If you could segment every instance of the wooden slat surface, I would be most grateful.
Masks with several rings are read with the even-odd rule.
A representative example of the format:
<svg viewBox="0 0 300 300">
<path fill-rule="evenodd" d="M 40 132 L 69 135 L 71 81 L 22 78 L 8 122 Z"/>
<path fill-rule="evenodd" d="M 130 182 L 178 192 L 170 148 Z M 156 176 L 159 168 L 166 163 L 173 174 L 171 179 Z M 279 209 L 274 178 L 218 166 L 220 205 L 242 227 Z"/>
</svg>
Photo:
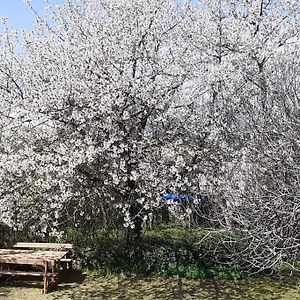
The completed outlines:
<svg viewBox="0 0 300 300">
<path fill-rule="evenodd" d="M 59 250 L 57 249 L 65 250 L 69 250 L 73 249 L 73 248 L 72 244 L 64 243 L 32 243 L 22 242 L 18 242 L 12 247 L 14 248 L 25 249 L 23 248 L 38 249 L 54 249 Z"/>
<path fill-rule="evenodd" d="M 69 251 L 56 251 L 34 250 L 28 250 L 6 249 L 0 249 L 0 263 L 13 264 L 39 265 L 43 266 L 45 262 L 48 262 L 52 264 L 54 261 L 58 261 L 63 258 L 65 257 L 68 252 Z"/>
</svg>

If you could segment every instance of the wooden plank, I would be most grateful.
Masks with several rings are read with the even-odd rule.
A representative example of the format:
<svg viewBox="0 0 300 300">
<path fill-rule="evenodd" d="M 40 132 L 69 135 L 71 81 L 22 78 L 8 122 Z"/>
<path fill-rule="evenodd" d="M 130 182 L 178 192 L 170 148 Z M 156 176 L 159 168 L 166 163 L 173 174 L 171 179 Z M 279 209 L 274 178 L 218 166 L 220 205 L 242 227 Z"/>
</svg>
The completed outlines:
<svg viewBox="0 0 300 300">
<path fill-rule="evenodd" d="M 0 270 L 0 274 L 3 275 L 20 276 L 29 276 L 42 277 L 44 276 L 44 272 L 32 271 L 28 271 L 10 270 Z M 58 274 L 59 273 L 51 272 L 47 272 L 46 276 L 55 278 Z"/>
<path fill-rule="evenodd" d="M 17 257 L 16 258 L 12 257 L 8 258 L 9 257 L 1 257 L 0 255 L 0 263 L 5 264 L 15 264 L 32 265 L 44 265 L 44 261 L 40 259 L 36 259 L 30 258 L 29 259 L 25 257 L 21 258 Z"/>
<path fill-rule="evenodd" d="M 27 271 L 8 270 L 7 270 L 0 270 L 0 275 L 4 275 L 19 276 L 31 276 L 40 277 L 44 277 L 44 273 L 43 272 Z M 58 273 L 52 273 L 48 272 L 47 275 L 48 277 L 55 278 L 58 276 Z"/>
<path fill-rule="evenodd" d="M 9 270 L 0 270 L 0 274 L 4 275 L 19 276 L 33 276 L 40 277 L 44 276 L 44 273 L 42 272 L 26 271 Z"/>
<path fill-rule="evenodd" d="M 0 249 L 0 263 L 9 264 L 13 264 L 40 265 L 44 266 L 45 261 L 49 262 L 49 264 L 52 264 L 56 262 L 54 261 L 58 261 L 63 258 L 67 255 L 68 251 L 56 251 L 34 250 L 20 250 L 12 249 L 14 250 L 6 249 Z"/>
<path fill-rule="evenodd" d="M 32 243 L 22 242 L 18 242 L 12 247 L 15 248 L 24 249 L 28 248 L 33 249 L 54 249 L 69 250 L 73 249 L 73 245 L 68 243 Z"/>
<path fill-rule="evenodd" d="M 60 259 L 60 262 L 64 262 L 67 263 L 72 262 L 72 259 L 68 258 L 64 258 Z"/>
</svg>

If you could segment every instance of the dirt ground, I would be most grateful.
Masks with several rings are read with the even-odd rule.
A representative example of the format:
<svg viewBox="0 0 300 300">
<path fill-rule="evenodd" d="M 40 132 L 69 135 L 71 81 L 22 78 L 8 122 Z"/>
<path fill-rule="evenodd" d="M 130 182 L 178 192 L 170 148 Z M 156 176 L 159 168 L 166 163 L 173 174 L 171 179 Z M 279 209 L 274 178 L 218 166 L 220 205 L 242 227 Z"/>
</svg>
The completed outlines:
<svg viewBox="0 0 300 300">
<path fill-rule="evenodd" d="M 89 299 L 93 300 L 97 299 L 101 300 L 105 299 L 109 300 L 120 299 L 128 300 L 137 299 L 151 300 L 188 299 L 225 300 L 300 300 L 300 289 L 298 289 L 298 280 L 290 278 L 278 279 L 250 279 L 238 281 L 202 280 L 194 280 L 182 279 L 174 277 L 172 278 L 125 276 L 115 276 L 95 277 L 79 272 L 73 272 L 59 285 L 58 289 L 45 295 L 41 293 L 42 287 L 42 281 L 36 281 L 12 279 L 0 282 L 0 300 L 46 300 Z"/>
</svg>

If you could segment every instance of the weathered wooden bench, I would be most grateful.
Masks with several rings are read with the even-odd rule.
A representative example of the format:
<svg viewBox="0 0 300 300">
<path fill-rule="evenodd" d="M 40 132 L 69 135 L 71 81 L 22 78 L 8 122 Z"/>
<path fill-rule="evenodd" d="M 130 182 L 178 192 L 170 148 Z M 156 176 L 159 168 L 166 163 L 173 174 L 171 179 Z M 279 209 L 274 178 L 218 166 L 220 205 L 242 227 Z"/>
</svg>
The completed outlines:
<svg viewBox="0 0 300 300">
<path fill-rule="evenodd" d="M 72 268 L 72 259 L 66 257 L 69 251 L 73 248 L 72 244 L 48 243 L 31 243 L 19 242 L 14 245 L 12 249 L 0 249 L 0 276 L 24 276 L 43 277 L 44 285 L 43 292 L 47 293 L 50 285 L 56 286 L 59 280 L 60 271 Z M 28 265 L 34 266 L 39 270 L 30 271 L 16 270 L 19 266 Z M 41 268 L 41 271 L 38 269 Z"/>
<path fill-rule="evenodd" d="M 18 249 L 37 249 L 50 250 L 65 251 L 69 251 L 73 249 L 73 245 L 69 243 L 39 243 L 21 242 L 17 242 L 13 247 L 13 248 Z M 72 269 L 72 259 L 70 258 L 65 257 L 65 258 L 60 259 L 60 266 L 64 269 Z"/>
</svg>

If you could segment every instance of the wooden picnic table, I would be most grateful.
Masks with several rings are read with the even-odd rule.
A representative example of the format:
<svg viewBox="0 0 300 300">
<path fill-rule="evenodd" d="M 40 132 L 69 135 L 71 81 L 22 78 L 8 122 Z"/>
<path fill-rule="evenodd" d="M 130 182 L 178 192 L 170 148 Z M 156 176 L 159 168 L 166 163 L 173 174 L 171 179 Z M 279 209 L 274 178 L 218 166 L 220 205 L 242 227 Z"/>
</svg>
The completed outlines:
<svg viewBox="0 0 300 300">
<path fill-rule="evenodd" d="M 42 250 L 6 249 L 0 249 L 0 275 L 21 276 L 39 276 L 43 277 L 44 286 L 43 288 L 43 292 L 46 293 L 48 292 L 49 284 L 57 285 L 60 269 L 60 263 L 67 255 L 68 251 L 63 251 L 49 250 L 51 251 Z M 30 265 L 35 267 L 41 269 L 40 271 L 23 271 L 17 270 L 20 265 Z"/>
</svg>

